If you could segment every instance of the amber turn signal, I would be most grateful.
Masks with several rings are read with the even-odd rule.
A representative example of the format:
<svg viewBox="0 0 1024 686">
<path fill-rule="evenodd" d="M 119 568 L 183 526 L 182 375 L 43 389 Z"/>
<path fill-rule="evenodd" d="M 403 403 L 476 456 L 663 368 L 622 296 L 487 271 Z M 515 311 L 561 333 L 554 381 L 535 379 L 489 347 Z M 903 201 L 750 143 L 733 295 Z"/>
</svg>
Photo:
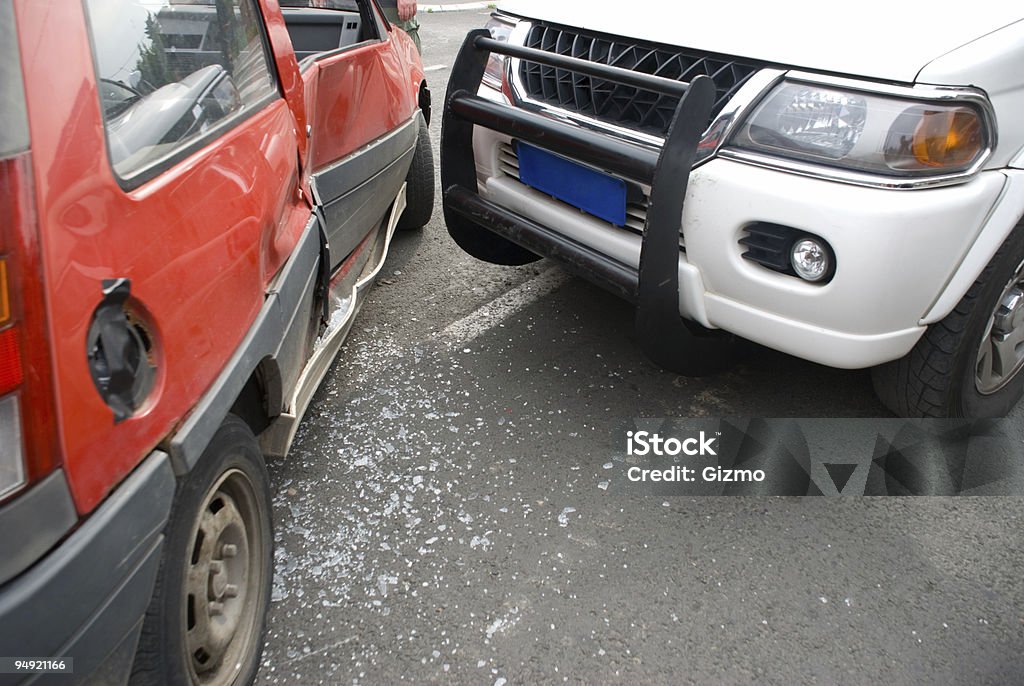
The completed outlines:
<svg viewBox="0 0 1024 686">
<path fill-rule="evenodd" d="M 7 264 L 5 259 L 0 258 L 0 329 L 10 320 L 11 312 L 8 285 Z"/>
<path fill-rule="evenodd" d="M 968 165 L 982 152 L 985 142 L 982 123 L 977 113 L 969 108 L 961 107 L 955 109 L 925 112 L 915 130 L 911 146 L 914 157 L 921 165 L 934 168 L 951 167 L 960 167 Z"/>
</svg>

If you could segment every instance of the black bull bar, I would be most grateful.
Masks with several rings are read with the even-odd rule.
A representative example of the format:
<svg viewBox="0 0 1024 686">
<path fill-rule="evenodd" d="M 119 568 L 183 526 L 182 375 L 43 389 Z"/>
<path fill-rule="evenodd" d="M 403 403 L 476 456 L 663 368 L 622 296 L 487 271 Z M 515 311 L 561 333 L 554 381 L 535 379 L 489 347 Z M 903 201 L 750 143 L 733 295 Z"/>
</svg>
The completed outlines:
<svg viewBox="0 0 1024 686">
<path fill-rule="evenodd" d="M 450 236 L 467 252 L 500 263 L 523 263 L 490 250 L 480 235 L 484 229 L 533 254 L 557 259 L 574 273 L 636 305 L 635 329 L 640 348 L 656 363 L 680 374 L 697 375 L 713 372 L 723 366 L 728 340 L 680 316 L 678 267 L 683 211 L 688 179 L 701 136 L 710 118 L 717 90 L 709 76 L 699 76 L 687 83 L 492 40 L 484 29 L 469 32 L 453 67 L 443 113 L 441 149 L 441 172 L 444 214 Z M 483 198 L 478 193 L 473 144 L 473 126 L 481 126 L 542 147 L 609 172 L 649 184 L 651 191 L 638 271 L 553 230 Z M 660 152 L 477 96 L 491 52 L 680 98 Z"/>
</svg>

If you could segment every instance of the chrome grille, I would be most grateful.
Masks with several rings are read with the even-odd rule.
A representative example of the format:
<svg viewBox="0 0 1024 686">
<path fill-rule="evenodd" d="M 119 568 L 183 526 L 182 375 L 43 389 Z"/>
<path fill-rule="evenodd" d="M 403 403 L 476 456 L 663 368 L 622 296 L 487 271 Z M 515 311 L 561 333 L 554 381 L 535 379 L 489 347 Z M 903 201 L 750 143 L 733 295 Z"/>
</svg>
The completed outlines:
<svg viewBox="0 0 1024 686">
<path fill-rule="evenodd" d="M 757 64 L 668 47 L 544 24 L 534 24 L 528 34 L 525 46 L 685 82 L 699 75 L 710 75 L 716 87 L 717 95 L 712 115 L 717 114 L 748 78 L 760 68 Z M 530 99 L 587 115 L 599 120 L 657 135 L 665 135 L 678 102 L 678 98 L 525 61 L 520 66 L 520 76 Z"/>
</svg>

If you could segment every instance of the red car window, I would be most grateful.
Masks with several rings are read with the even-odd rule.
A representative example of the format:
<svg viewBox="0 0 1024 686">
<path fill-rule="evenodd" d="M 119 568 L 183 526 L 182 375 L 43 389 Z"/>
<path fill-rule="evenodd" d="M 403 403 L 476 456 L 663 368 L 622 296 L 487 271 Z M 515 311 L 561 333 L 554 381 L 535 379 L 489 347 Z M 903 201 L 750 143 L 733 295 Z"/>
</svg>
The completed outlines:
<svg viewBox="0 0 1024 686">
<path fill-rule="evenodd" d="M 86 0 L 111 164 L 123 180 L 168 159 L 189 146 L 231 126 L 241 115 L 257 108 L 262 100 L 277 91 L 270 67 L 258 10 L 250 0 Z"/>
</svg>

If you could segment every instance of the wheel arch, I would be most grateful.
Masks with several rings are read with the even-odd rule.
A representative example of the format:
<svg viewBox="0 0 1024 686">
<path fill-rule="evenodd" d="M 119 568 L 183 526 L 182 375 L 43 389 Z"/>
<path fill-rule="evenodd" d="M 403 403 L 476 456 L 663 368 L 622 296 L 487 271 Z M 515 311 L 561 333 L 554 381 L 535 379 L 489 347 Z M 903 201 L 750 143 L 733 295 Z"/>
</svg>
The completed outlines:
<svg viewBox="0 0 1024 686">
<path fill-rule="evenodd" d="M 431 124 L 432 104 L 432 95 L 426 80 L 424 79 L 420 82 L 418 94 L 418 106 L 428 126 Z"/>
<path fill-rule="evenodd" d="M 276 358 L 268 356 L 261 360 L 251 374 L 231 407 L 230 412 L 243 420 L 257 437 L 268 427 L 275 417 L 280 414 L 283 402 L 282 375 Z"/>
<path fill-rule="evenodd" d="M 242 408 L 242 418 L 258 436 L 255 426 L 280 413 L 285 393 L 277 358 L 283 342 L 289 334 L 294 314 L 303 304 L 305 298 L 316 297 L 317 288 L 310 289 L 310 274 L 317 273 L 323 256 L 319 222 L 313 214 L 292 254 L 267 293 L 262 306 L 247 334 L 209 390 L 201 397 L 180 427 L 165 443 L 176 475 L 180 476 L 188 473 L 193 469 L 228 414 Z M 261 403 L 264 407 L 263 418 L 258 409 Z"/>
<path fill-rule="evenodd" d="M 923 325 L 929 325 L 939 322 L 952 312 L 1017 226 L 1024 221 L 1024 170 L 1007 169 L 1000 171 L 1006 178 L 1004 185 L 980 232 L 947 284 L 930 309 L 919 322 Z"/>
</svg>

